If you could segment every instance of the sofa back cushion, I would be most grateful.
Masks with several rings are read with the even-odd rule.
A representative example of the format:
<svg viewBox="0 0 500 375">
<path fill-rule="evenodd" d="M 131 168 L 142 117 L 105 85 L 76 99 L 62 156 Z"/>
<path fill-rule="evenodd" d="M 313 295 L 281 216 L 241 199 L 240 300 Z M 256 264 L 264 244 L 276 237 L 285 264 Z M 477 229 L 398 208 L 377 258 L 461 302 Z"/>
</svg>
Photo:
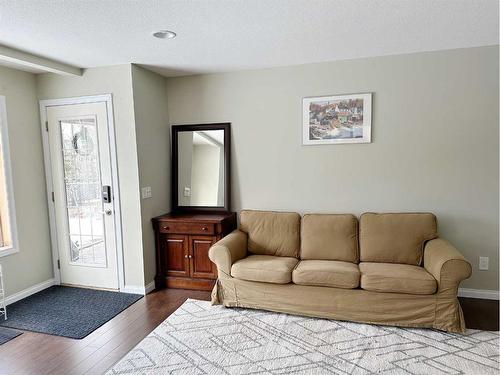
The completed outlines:
<svg viewBox="0 0 500 375">
<path fill-rule="evenodd" d="M 301 229 L 301 259 L 316 260 L 331 260 L 358 263 L 359 259 L 358 250 L 358 222 L 356 216 L 349 214 L 307 214 L 302 218 Z"/>
<path fill-rule="evenodd" d="M 277 212 L 246 210 L 240 211 L 240 229 L 248 234 L 248 249 L 250 253 L 262 255 L 269 255 L 291 257 L 298 257 L 300 246 L 300 215 L 297 213 Z"/>
<path fill-rule="evenodd" d="M 414 265 L 420 265 L 423 257 L 423 247 L 425 242 L 437 237 L 437 223 L 435 215 L 431 213 L 386 213 L 382 214 L 370 213 L 364 213 L 360 219 L 360 258 L 361 262 L 375 262 L 394 263 Z"/>
</svg>

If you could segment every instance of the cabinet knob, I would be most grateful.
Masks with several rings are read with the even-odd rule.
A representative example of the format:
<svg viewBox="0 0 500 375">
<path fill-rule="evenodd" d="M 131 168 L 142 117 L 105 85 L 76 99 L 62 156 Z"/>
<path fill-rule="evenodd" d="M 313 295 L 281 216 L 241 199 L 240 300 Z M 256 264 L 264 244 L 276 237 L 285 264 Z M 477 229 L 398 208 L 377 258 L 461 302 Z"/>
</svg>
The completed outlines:
<svg viewBox="0 0 500 375">
<path fill-rule="evenodd" d="M 169 227 L 168 226 L 164 226 L 163 229 L 165 230 L 169 230 Z"/>
<path fill-rule="evenodd" d="M 207 231 L 209 229 L 206 227 L 202 227 L 202 228 L 203 231 Z"/>
<path fill-rule="evenodd" d="M 185 254 L 185 258 L 188 258 L 190 256 L 186 255 Z"/>
<path fill-rule="evenodd" d="M 188 255 L 188 258 L 191 259 L 192 257 L 192 255 Z"/>
</svg>

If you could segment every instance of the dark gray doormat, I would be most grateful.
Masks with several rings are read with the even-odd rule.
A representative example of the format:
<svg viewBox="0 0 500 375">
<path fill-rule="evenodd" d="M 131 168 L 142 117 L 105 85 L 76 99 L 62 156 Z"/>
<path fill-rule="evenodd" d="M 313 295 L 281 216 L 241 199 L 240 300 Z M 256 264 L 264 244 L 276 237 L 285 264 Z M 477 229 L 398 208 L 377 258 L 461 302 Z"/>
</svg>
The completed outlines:
<svg viewBox="0 0 500 375">
<path fill-rule="evenodd" d="M 144 296 L 140 295 L 62 286 L 53 286 L 12 304 L 8 306 L 8 320 L 0 322 L 1 326 L 73 338 L 79 339 L 83 338 L 108 321 L 138 300 Z"/>
<path fill-rule="evenodd" d="M 1 345 L 5 343 L 22 334 L 22 332 L 8 328 L 0 327 L 0 345 Z"/>
</svg>

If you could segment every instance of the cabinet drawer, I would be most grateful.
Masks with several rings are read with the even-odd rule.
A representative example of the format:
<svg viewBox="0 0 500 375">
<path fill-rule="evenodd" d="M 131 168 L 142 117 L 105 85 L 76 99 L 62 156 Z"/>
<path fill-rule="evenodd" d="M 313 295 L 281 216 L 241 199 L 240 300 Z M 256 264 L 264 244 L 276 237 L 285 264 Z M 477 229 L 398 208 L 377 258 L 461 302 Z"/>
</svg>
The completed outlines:
<svg viewBox="0 0 500 375">
<path fill-rule="evenodd" d="M 159 229 L 161 233 L 168 233 L 191 234 L 208 234 L 213 235 L 215 232 L 215 225 L 212 223 L 202 223 L 164 222 L 159 222 Z"/>
</svg>

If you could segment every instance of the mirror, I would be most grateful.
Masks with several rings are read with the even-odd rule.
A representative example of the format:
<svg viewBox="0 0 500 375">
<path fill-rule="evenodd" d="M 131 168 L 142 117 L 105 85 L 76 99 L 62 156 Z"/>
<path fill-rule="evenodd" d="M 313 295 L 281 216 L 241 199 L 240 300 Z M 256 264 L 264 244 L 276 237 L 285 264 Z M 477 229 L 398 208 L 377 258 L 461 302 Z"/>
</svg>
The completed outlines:
<svg viewBox="0 0 500 375">
<path fill-rule="evenodd" d="M 172 145 L 173 153 L 172 158 L 173 164 L 172 169 L 173 173 L 172 180 L 173 205 L 174 211 L 229 211 L 229 142 L 230 138 L 229 133 L 230 124 L 222 124 L 186 125 L 172 125 Z"/>
</svg>

